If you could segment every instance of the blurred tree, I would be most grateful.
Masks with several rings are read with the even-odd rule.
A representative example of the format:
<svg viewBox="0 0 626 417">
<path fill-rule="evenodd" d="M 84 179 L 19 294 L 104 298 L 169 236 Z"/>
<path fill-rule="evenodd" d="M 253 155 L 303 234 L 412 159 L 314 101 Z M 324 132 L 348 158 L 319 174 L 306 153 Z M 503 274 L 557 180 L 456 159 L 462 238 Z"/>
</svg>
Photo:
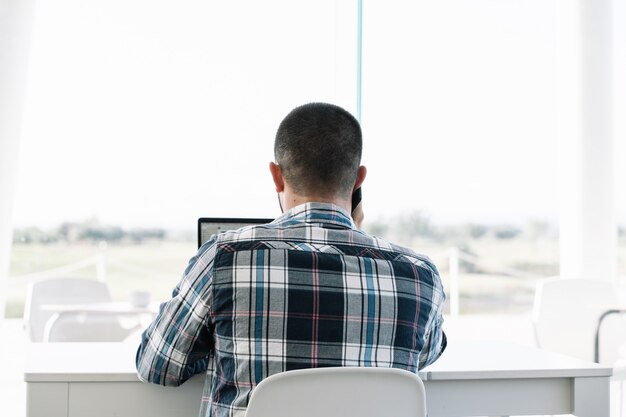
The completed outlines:
<svg viewBox="0 0 626 417">
<path fill-rule="evenodd" d="M 512 239 L 516 237 L 521 234 L 521 229 L 515 226 L 509 225 L 502 225 L 496 226 L 493 230 L 494 236 L 498 239 Z"/>
<path fill-rule="evenodd" d="M 485 224 L 468 223 L 463 227 L 465 232 L 467 236 L 473 239 L 477 239 L 482 237 L 488 233 L 489 229 Z"/>
<path fill-rule="evenodd" d="M 427 214 L 420 210 L 410 212 L 401 214 L 395 219 L 394 228 L 396 235 L 400 241 L 410 243 L 416 238 L 435 238 L 437 235 L 436 230 Z"/>
</svg>

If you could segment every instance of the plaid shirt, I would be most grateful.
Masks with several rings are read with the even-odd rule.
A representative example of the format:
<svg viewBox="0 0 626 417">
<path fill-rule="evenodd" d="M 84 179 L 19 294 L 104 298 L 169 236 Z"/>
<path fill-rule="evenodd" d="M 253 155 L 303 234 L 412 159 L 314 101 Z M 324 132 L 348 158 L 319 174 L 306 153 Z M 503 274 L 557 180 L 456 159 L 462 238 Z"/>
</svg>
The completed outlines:
<svg viewBox="0 0 626 417">
<path fill-rule="evenodd" d="M 415 371 L 435 361 L 445 349 L 446 339 L 441 327 L 445 295 L 437 269 L 428 258 L 369 235 L 355 228 L 349 215 L 342 209 L 330 204 L 308 203 L 291 210 L 270 224 L 248 227 L 212 236 L 191 260 L 173 294 L 173 298 L 162 305 L 159 315 L 143 334 L 137 357 L 138 376 L 145 382 L 177 386 L 196 373 L 204 372 L 207 376 L 200 415 L 220 417 L 244 416 L 252 388 L 267 376 L 285 371 L 304 368 L 334 366 L 371 366 L 400 368 Z"/>
</svg>

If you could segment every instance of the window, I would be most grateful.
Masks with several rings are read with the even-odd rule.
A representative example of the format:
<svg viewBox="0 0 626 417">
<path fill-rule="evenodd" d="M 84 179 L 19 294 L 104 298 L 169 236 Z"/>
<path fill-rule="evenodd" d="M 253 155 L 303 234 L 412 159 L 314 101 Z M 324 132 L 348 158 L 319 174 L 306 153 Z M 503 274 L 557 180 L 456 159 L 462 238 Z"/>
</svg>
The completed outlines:
<svg viewBox="0 0 626 417">
<path fill-rule="evenodd" d="M 175 3 L 143 0 L 85 2 L 66 0 L 38 3 L 32 43 L 28 93 L 15 208 L 16 234 L 13 252 L 7 317 L 22 315 L 26 283 L 41 277 L 60 273 L 56 268 L 71 266 L 64 274 L 93 277 L 101 264 L 116 299 L 127 299 L 133 290 L 149 289 L 156 300 L 167 298 L 195 249 L 193 230 L 198 216 L 239 216 L 274 217 L 280 214 L 267 164 L 273 159 L 273 138 L 279 122 L 291 108 L 308 101 L 330 101 L 355 111 L 355 55 L 356 23 L 354 6 L 328 0 L 312 2 L 268 1 L 223 2 L 190 0 Z M 87 262 L 87 268 L 72 271 Z"/>
<path fill-rule="evenodd" d="M 149 289 L 156 301 L 168 297 L 195 248 L 193 229 L 198 216 L 238 216 L 275 217 L 279 213 L 268 169 L 276 125 L 292 107 L 310 101 L 330 101 L 356 113 L 357 2 L 316 2 L 264 1 L 224 2 L 189 0 L 176 3 L 142 0 L 85 2 L 65 0 L 39 3 L 32 46 L 26 113 L 15 210 L 17 227 L 13 252 L 8 316 L 20 316 L 26 283 L 55 268 L 88 265 L 67 274 L 94 276 L 103 269 L 117 299 L 127 299 L 133 290 Z M 366 2 L 363 11 L 362 123 L 365 137 L 364 162 L 370 170 L 363 190 L 367 229 L 430 255 L 439 266 L 449 292 L 460 288 L 460 312 L 509 312 L 529 309 L 535 278 L 558 273 L 556 138 L 554 75 L 554 3 L 540 0 L 413 2 L 394 0 L 386 2 Z"/>
<path fill-rule="evenodd" d="M 385 233 L 400 240 L 433 257 L 440 269 L 449 293 L 456 291 L 456 280 L 450 280 L 450 264 L 459 271 L 460 311 L 485 313 L 525 311 L 529 309 L 536 277 L 558 274 L 558 239 L 557 146 L 555 108 L 555 7 L 551 1 L 478 1 L 414 2 L 395 0 L 383 3 L 367 2 L 364 10 L 363 123 L 367 138 L 366 162 L 372 168 L 365 189 L 371 203 L 369 219 L 380 215 L 379 227 L 392 228 Z"/>
</svg>

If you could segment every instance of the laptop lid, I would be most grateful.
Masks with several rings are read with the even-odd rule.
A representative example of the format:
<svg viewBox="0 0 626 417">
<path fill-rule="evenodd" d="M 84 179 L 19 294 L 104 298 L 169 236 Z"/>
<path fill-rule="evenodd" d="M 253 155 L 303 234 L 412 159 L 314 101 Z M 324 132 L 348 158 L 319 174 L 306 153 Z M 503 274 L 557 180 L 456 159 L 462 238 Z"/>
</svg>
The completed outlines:
<svg viewBox="0 0 626 417">
<path fill-rule="evenodd" d="M 202 246 L 212 235 L 230 230 L 234 230 L 243 227 L 251 225 L 266 224 L 272 222 L 274 219 L 260 218 L 224 218 L 209 217 L 205 218 L 199 218 L 197 231 L 198 241 L 198 247 Z"/>
</svg>

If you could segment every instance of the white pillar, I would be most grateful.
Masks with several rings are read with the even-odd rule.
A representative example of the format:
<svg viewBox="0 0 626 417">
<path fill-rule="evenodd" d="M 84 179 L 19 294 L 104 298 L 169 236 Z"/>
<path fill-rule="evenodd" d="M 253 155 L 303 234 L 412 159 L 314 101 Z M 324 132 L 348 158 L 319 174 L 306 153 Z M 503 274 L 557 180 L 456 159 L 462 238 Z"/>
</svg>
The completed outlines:
<svg viewBox="0 0 626 417">
<path fill-rule="evenodd" d="M 15 181 L 17 165 L 18 142 L 22 116 L 22 106 L 24 101 L 29 44 L 35 0 L 0 0 L 0 320 L 4 317 L 6 280 L 9 269 L 9 262 L 12 234 L 12 212 Z"/>
<path fill-rule="evenodd" d="M 612 31 L 611 0 L 557 0 L 557 105 L 559 141 L 560 201 L 560 274 L 567 277 L 615 280 L 617 268 L 617 231 L 614 202 L 613 177 L 612 92 Z"/>
</svg>

